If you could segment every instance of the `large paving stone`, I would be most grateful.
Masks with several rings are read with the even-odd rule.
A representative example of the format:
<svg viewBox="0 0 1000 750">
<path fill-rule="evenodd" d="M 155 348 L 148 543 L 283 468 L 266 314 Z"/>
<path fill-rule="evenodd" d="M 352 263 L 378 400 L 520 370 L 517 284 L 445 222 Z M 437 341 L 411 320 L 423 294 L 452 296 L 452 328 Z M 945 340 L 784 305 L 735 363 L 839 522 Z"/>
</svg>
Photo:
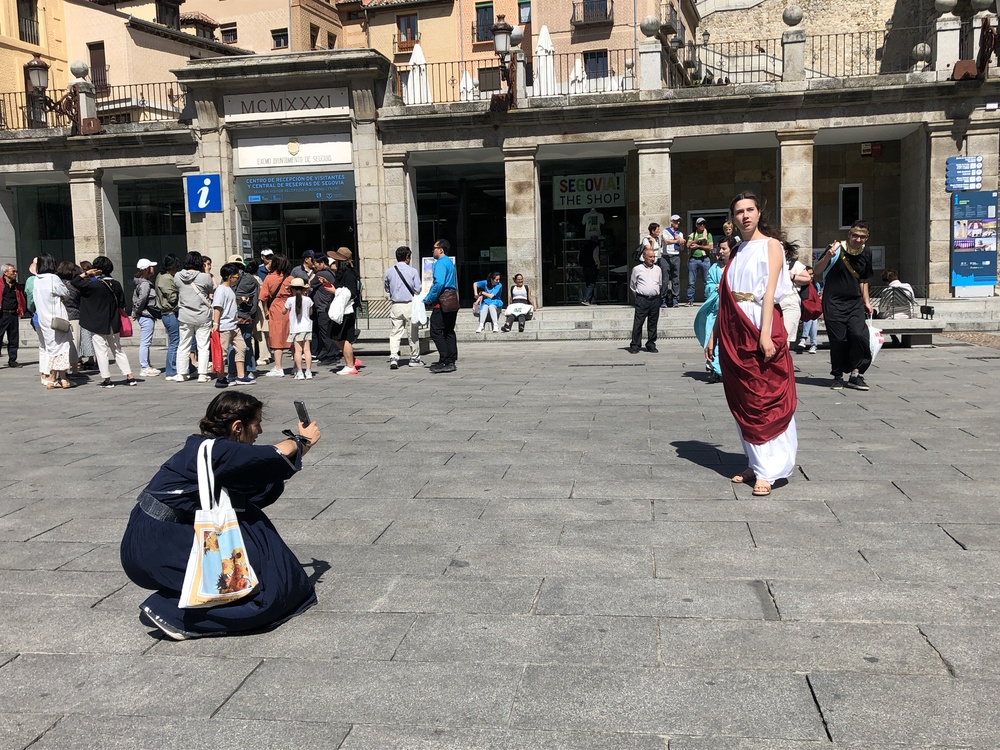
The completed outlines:
<svg viewBox="0 0 1000 750">
<path fill-rule="evenodd" d="M 448 727 L 504 728 L 507 724 L 523 670 L 521 666 L 505 666 L 388 662 L 340 662 L 324 663 L 284 659 L 266 661 L 244 682 L 217 715 L 229 719 L 311 722 L 320 717 L 337 724 L 401 724 Z"/>
<path fill-rule="evenodd" d="M 881 580 L 942 582 L 959 584 L 996 582 L 1000 577 L 1000 551 L 963 551 L 956 545 L 952 551 L 923 550 L 917 551 L 861 550 L 867 560 Z"/>
<path fill-rule="evenodd" d="M 158 656 L 23 654 L 0 669 L 0 702 L 8 712 L 24 713 L 38 710 L 42 706 L 58 706 L 61 713 L 91 716 L 108 715 L 142 715 L 210 718 L 261 662 L 255 659 L 229 656 L 223 659 L 205 658 L 184 658 L 174 654 Z"/>
<path fill-rule="evenodd" d="M 0 713 L 0 750 L 21 750 L 28 747 L 38 747 L 34 742 L 61 719 L 59 713 L 51 714 L 22 714 Z"/>
<path fill-rule="evenodd" d="M 921 626 L 921 631 L 951 669 L 959 677 L 972 677 L 995 678 L 1000 672 L 1000 627 L 995 619 L 986 625 L 953 625 L 933 624 Z"/>
<path fill-rule="evenodd" d="M 730 671 L 697 671 L 671 668 L 641 669 L 533 666 L 528 665 L 511 719 L 511 726 L 520 729 L 535 728 L 744 736 L 818 740 L 826 736 L 804 677 L 760 672 Z"/>
<path fill-rule="evenodd" d="M 471 544 L 462 546 L 455 554 L 448 569 L 448 575 L 457 577 L 526 576 L 530 577 L 549 576 L 576 576 L 582 578 L 618 578 L 639 577 L 653 573 L 651 552 L 630 546 L 620 547 L 526 547 L 511 545 L 491 545 Z"/>
<path fill-rule="evenodd" d="M 969 745 L 974 747 L 991 748 L 1000 746 L 1000 705 L 994 698 L 1000 685 L 997 681 L 939 677 L 868 675 L 837 675 L 821 673 L 811 675 L 810 681 L 834 741 L 848 741 L 866 743 L 923 743 L 929 745 Z"/>
<path fill-rule="evenodd" d="M 537 545 L 552 546 L 559 542 L 563 524 L 558 521 L 453 518 L 430 520 L 402 519 L 392 522 L 377 538 L 377 545 L 412 544 L 429 539 L 454 543 L 456 547 L 464 542 L 475 544 L 511 544 L 524 546 Z"/>
<path fill-rule="evenodd" d="M 801 579 L 871 581 L 877 578 L 858 551 L 835 549 L 816 549 L 812 550 L 759 548 L 755 549 L 715 550 L 691 548 L 681 549 L 653 547 L 657 577 L 671 578 L 678 577 L 764 579 Z"/>
<path fill-rule="evenodd" d="M 903 674 L 948 675 L 945 664 L 915 626 L 870 624 L 836 624 L 826 623 L 806 624 L 752 621 L 730 622 L 669 619 L 660 619 L 660 644 L 663 663 L 669 666 L 715 669 L 751 669 L 794 672 L 816 671 Z"/>
<path fill-rule="evenodd" d="M 656 520 L 675 521 L 711 521 L 715 522 L 728 521 L 773 521 L 780 522 L 791 521 L 836 523 L 837 518 L 826 503 L 820 500 L 793 500 L 775 499 L 722 500 L 655 501 L 653 505 Z"/>
<path fill-rule="evenodd" d="M 265 721 L 149 716 L 135 717 L 106 715 L 102 716 L 77 716 L 62 719 L 33 746 L 33 750 L 77 750 L 86 747 L 108 750 L 134 750 L 138 748 L 157 748 L 161 750 L 188 750 L 205 747 L 229 747 L 244 750 L 273 750 L 277 748 L 295 748 L 299 750 L 329 750 L 340 746 L 350 727 L 329 722 L 280 722 Z"/>
<path fill-rule="evenodd" d="M 654 618 L 620 617 L 580 617 L 525 615 L 506 616 L 486 615 L 428 615 L 418 617 L 393 658 L 404 661 L 510 664 L 585 664 L 619 666 L 655 666 L 657 662 L 657 627 Z"/>
<path fill-rule="evenodd" d="M 403 575 L 366 574 L 355 576 L 340 575 L 334 571 L 323 577 L 317 585 L 318 610 L 340 612 L 476 613 L 513 614 L 528 613 L 539 589 L 541 578 L 492 578 L 483 580 L 451 577 L 423 577 Z"/>
<path fill-rule="evenodd" d="M 944 530 L 959 544 L 966 549 L 977 551 L 982 550 L 1000 550 L 1000 524 L 957 524 L 950 523 L 941 525 Z"/>
<path fill-rule="evenodd" d="M 384 750 L 388 748 L 405 748 L 409 750 L 592 750 L 597 747 L 603 750 L 665 750 L 667 739 L 659 735 L 626 733 L 614 734 L 595 732 L 563 732 L 539 730 L 454 729 L 355 725 L 339 750 Z"/>
<path fill-rule="evenodd" d="M 560 539 L 560 544 L 575 545 L 607 545 L 614 546 L 627 544 L 677 548 L 752 548 L 754 541 L 746 523 L 730 522 L 616 521 L 573 521 L 565 523 Z"/>
<path fill-rule="evenodd" d="M 830 548 L 865 549 L 954 550 L 960 549 L 954 539 L 936 524 L 845 523 L 840 524 L 787 522 L 751 522 L 749 526 L 755 545 L 762 548 L 791 549 L 795 548 L 810 549 Z"/>
<path fill-rule="evenodd" d="M 629 615 L 744 620 L 779 619 L 765 583 L 758 581 L 612 579 L 586 581 L 571 577 L 547 577 L 542 585 L 537 604 L 537 612 L 546 614 L 579 615 Z"/>
<path fill-rule="evenodd" d="M 651 519 L 651 508 L 648 500 L 637 499 L 506 499 L 491 499 L 481 515 L 485 519 L 495 519 L 507 522 L 520 519 L 536 519 L 544 521 L 592 520 L 618 521 L 616 520 L 645 521 Z"/>
</svg>

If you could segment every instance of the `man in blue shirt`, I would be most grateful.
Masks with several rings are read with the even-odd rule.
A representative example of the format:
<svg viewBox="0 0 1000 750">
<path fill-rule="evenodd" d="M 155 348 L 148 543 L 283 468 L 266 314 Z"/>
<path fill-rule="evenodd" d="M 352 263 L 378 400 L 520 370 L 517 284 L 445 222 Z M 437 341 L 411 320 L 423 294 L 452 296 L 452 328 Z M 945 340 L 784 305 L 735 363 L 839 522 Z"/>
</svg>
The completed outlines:
<svg viewBox="0 0 1000 750">
<path fill-rule="evenodd" d="M 430 334 L 438 351 L 439 361 L 428 368 L 431 373 L 442 373 L 455 372 L 458 353 L 455 329 L 458 312 L 457 279 L 455 266 L 448 254 L 451 245 L 446 239 L 435 241 L 433 255 L 435 262 L 433 269 L 433 283 L 425 298 L 425 304 L 433 308 L 430 318 Z"/>
</svg>

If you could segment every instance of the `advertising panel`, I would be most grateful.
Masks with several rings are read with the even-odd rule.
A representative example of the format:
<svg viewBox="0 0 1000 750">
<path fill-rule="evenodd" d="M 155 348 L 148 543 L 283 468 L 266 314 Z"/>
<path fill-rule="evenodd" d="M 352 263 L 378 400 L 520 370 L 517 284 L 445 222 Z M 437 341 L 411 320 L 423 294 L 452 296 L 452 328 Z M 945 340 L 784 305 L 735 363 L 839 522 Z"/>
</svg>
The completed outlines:
<svg viewBox="0 0 1000 750">
<path fill-rule="evenodd" d="M 952 196 L 951 225 L 951 285 L 957 289 L 965 287 L 991 287 L 997 285 L 997 225 L 998 191 L 993 191 L 956 192 Z"/>
</svg>

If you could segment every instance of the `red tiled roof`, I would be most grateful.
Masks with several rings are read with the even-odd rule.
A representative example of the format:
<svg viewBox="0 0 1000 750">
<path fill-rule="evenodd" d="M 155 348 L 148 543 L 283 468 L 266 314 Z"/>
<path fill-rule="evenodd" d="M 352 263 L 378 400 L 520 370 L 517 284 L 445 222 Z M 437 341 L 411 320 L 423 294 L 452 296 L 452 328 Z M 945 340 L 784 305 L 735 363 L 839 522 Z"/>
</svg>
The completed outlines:
<svg viewBox="0 0 1000 750">
<path fill-rule="evenodd" d="M 179 15 L 180 24 L 197 23 L 214 28 L 218 28 L 219 24 L 206 14 L 196 11 L 189 12 L 184 12 Z"/>
</svg>

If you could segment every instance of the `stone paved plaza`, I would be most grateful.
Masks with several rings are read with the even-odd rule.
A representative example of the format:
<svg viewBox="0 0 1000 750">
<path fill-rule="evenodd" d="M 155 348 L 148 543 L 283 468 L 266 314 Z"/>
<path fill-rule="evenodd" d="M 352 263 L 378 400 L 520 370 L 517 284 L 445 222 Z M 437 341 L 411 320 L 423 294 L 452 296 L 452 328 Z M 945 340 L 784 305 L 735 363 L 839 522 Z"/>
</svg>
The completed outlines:
<svg viewBox="0 0 1000 750">
<path fill-rule="evenodd" d="M 260 381 L 251 392 L 267 401 L 264 441 L 293 423 L 292 399 L 304 397 L 325 435 L 269 514 L 317 580 L 319 606 L 275 631 L 255 636 L 182 642 L 162 640 L 137 620 L 144 592 L 128 583 L 118 563 L 118 542 L 138 491 L 194 427 L 216 390 L 209 386 L 148 380 L 139 387 L 45 392 L 29 369 L 0 372 L 4 406 L 0 508 L 0 749 L 53 750 L 144 748 L 506 750 L 783 750 L 1000 747 L 1000 508 L 997 503 L 999 352 L 940 337 L 936 349 L 884 350 L 869 375 L 870 393 L 828 390 L 827 355 L 797 355 L 799 473 L 764 500 L 727 479 L 743 467 L 736 430 L 720 387 L 707 384 L 694 339 L 661 341 L 661 354 L 628 355 L 620 342 L 463 344 L 456 375 L 387 369 L 384 354 L 361 352 L 368 366 L 360 377 Z"/>
</svg>

